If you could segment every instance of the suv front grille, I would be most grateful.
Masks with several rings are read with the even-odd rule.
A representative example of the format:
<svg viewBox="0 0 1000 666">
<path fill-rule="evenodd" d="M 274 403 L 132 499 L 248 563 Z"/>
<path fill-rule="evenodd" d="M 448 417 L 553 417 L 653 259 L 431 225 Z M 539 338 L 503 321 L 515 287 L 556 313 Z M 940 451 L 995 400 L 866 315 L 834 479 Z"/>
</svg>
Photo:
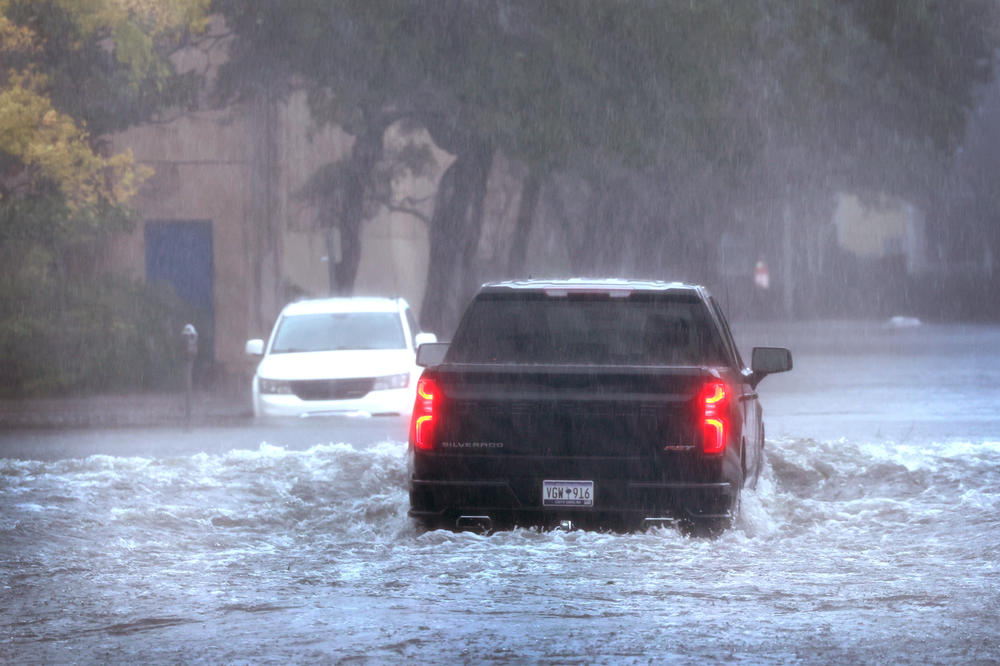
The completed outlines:
<svg viewBox="0 0 1000 666">
<path fill-rule="evenodd" d="M 363 397 L 369 393 L 374 387 L 375 377 L 357 378 L 330 380 L 292 381 L 291 386 L 293 393 L 302 400 L 307 401 L 337 400 L 355 399 Z"/>
</svg>

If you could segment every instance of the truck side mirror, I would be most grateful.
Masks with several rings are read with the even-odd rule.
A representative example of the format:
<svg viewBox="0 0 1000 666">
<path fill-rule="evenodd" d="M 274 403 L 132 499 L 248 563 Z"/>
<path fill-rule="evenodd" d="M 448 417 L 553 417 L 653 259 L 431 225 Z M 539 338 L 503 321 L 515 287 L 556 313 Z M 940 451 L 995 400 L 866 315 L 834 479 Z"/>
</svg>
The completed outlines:
<svg viewBox="0 0 1000 666">
<path fill-rule="evenodd" d="M 792 357 L 790 350 L 778 347 L 754 347 L 752 353 L 752 361 L 751 365 L 752 375 L 751 384 L 755 386 L 767 375 L 791 370 L 793 366 Z"/>
<path fill-rule="evenodd" d="M 261 339 L 251 339 L 246 342 L 245 351 L 246 355 L 257 356 L 263 355 L 264 347 L 264 341 Z"/>
<path fill-rule="evenodd" d="M 449 347 L 449 343 L 440 343 L 436 342 L 421 344 L 418 348 L 416 358 L 416 364 L 421 367 L 428 367 L 438 365 L 442 363 Z"/>
</svg>

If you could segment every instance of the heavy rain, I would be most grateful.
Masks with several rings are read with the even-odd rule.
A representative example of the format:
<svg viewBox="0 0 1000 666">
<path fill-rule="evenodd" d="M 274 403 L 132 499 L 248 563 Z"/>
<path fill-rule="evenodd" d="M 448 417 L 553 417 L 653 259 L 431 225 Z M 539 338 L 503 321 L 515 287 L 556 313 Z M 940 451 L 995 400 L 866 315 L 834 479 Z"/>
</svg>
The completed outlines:
<svg viewBox="0 0 1000 666">
<path fill-rule="evenodd" d="M 0 660 L 11 663 L 229 662 L 914 663 L 1000 662 L 1000 470 L 1000 278 L 997 274 L 1000 132 L 1000 3 L 995 0 L 642 1 L 402 0 L 0 0 Z M 367 404 L 365 392 L 414 398 L 416 346 L 451 339 L 470 299 L 485 281 L 577 277 L 705 284 L 727 317 L 743 360 L 760 345 L 791 349 L 795 368 L 759 384 L 765 430 L 763 470 L 728 530 L 704 536 L 667 522 L 635 531 L 526 526 L 493 531 L 424 529 L 410 517 L 410 411 L 395 398 Z M 291 416 L 294 379 L 262 375 L 272 331 L 287 303 L 305 312 L 347 319 L 360 302 L 390 326 L 358 329 L 319 350 L 318 335 L 302 333 L 284 352 L 322 352 L 374 383 L 335 385 L 350 410 Z M 331 312 L 311 310 L 312 298 L 347 297 Z M 295 369 L 318 378 L 315 362 Z"/>
</svg>

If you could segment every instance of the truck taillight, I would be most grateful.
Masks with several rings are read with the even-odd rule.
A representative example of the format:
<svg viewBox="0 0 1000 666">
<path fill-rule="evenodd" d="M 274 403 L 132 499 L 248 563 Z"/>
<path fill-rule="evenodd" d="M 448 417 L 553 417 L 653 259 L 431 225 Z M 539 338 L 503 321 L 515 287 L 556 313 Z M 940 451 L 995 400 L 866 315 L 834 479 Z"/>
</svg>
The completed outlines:
<svg viewBox="0 0 1000 666">
<path fill-rule="evenodd" d="M 724 451 L 728 434 L 728 416 L 729 390 L 725 382 L 710 382 L 704 385 L 699 399 L 702 409 L 703 452 L 707 454 L 717 454 Z"/>
<path fill-rule="evenodd" d="M 438 389 L 433 380 L 422 377 L 418 380 L 416 391 L 416 398 L 411 419 L 411 426 L 410 439 L 416 449 L 425 450 L 430 450 L 434 448 L 433 436 L 434 432 L 435 409 L 438 393 Z"/>
</svg>

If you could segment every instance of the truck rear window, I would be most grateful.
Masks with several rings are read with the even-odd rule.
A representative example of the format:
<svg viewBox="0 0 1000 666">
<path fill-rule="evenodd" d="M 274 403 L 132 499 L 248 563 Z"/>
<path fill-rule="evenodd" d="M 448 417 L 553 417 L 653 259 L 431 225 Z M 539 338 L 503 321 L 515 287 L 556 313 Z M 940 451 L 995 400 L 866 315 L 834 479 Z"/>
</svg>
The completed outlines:
<svg viewBox="0 0 1000 666">
<path fill-rule="evenodd" d="M 508 363 L 630 365 L 726 365 L 721 340 L 703 302 L 693 295 L 634 294 L 626 298 L 615 298 L 599 294 L 574 295 L 550 297 L 544 294 L 482 294 L 470 305 L 455 335 L 446 360 L 457 363 Z"/>
</svg>

